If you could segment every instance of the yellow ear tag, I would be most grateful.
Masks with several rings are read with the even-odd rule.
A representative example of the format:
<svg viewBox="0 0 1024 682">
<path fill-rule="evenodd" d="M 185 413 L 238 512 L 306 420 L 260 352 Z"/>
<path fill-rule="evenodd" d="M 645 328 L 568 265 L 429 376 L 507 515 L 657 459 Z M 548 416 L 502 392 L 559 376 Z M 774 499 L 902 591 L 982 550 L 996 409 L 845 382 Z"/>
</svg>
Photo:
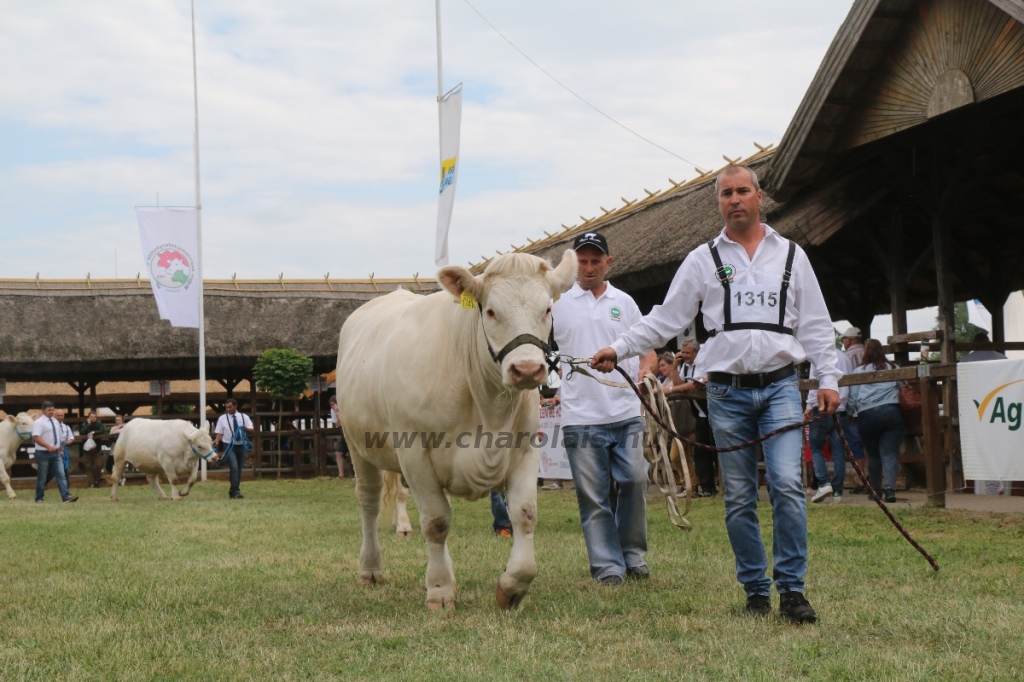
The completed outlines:
<svg viewBox="0 0 1024 682">
<path fill-rule="evenodd" d="M 476 307 L 476 300 L 473 295 L 468 292 L 469 291 L 464 291 L 460 297 L 460 304 L 462 308 L 471 309 Z"/>
<path fill-rule="evenodd" d="M 560 293 L 556 293 L 553 298 L 553 302 L 558 302 L 558 301 L 560 298 L 561 294 Z"/>
</svg>

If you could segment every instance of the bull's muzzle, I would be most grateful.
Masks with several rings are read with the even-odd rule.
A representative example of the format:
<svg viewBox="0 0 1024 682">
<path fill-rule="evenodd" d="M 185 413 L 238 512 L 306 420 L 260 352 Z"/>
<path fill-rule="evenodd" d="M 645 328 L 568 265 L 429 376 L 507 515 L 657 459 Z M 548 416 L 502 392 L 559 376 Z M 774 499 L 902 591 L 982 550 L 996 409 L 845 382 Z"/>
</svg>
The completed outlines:
<svg viewBox="0 0 1024 682">
<path fill-rule="evenodd" d="M 528 389 L 536 388 L 542 384 L 547 380 L 547 375 L 546 366 L 541 363 L 518 362 L 511 364 L 508 370 L 509 379 L 512 386 L 517 388 Z"/>
</svg>

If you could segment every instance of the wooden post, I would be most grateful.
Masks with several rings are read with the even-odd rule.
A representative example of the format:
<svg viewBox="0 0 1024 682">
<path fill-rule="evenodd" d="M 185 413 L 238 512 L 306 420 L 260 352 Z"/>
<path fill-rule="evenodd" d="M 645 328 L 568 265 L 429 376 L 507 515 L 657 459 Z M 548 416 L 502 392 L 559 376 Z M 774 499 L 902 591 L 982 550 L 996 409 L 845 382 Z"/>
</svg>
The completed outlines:
<svg viewBox="0 0 1024 682">
<path fill-rule="evenodd" d="M 906 275 L 903 265 L 903 232 L 901 216 L 898 212 L 893 214 L 891 228 L 889 232 L 888 255 L 891 315 L 893 335 L 907 334 L 906 288 Z M 901 366 L 909 364 L 909 350 L 895 352 L 895 362 Z"/>
<path fill-rule="evenodd" d="M 946 478 L 945 473 L 945 458 L 941 440 L 941 432 L 939 423 L 938 392 L 928 376 L 922 376 L 919 380 L 919 384 L 922 401 L 922 419 L 924 454 L 926 469 L 927 506 L 945 507 Z"/>
<path fill-rule="evenodd" d="M 256 390 L 256 382 L 250 373 L 249 379 L 250 385 L 250 406 L 254 429 L 254 438 L 252 456 L 253 476 L 254 480 L 260 478 L 259 468 L 262 462 L 262 442 L 259 418 L 256 415 L 258 408 Z"/>
<path fill-rule="evenodd" d="M 1004 297 L 1003 302 L 994 309 L 989 311 L 992 317 L 991 341 L 998 343 L 1005 342 L 1005 325 L 1004 310 L 1005 302 L 1008 297 Z"/>
</svg>

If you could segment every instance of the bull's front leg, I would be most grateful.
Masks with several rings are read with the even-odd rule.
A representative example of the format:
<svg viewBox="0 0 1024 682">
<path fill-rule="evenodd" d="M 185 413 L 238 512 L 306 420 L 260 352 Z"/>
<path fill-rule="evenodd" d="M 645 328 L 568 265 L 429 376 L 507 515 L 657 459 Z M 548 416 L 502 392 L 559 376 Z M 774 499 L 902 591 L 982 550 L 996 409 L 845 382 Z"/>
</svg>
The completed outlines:
<svg viewBox="0 0 1024 682">
<path fill-rule="evenodd" d="M 413 533 L 407 507 L 407 502 L 409 495 L 409 490 L 402 485 L 399 477 L 397 489 L 393 522 L 395 526 L 397 535 L 404 537 L 411 537 Z"/>
<path fill-rule="evenodd" d="M 6 489 L 7 495 L 10 499 L 16 499 L 17 496 L 11 484 L 10 477 L 6 467 L 2 464 L 0 464 L 0 482 L 2 482 Z"/>
<path fill-rule="evenodd" d="M 499 578 L 496 593 L 497 604 L 504 609 L 510 609 L 518 606 L 527 592 L 537 573 L 534 546 L 534 532 L 537 520 L 537 481 L 539 462 L 537 450 L 531 447 L 523 454 L 514 470 L 510 471 L 506 481 L 506 492 L 509 516 L 513 526 L 513 544 L 505 572 Z"/>
<path fill-rule="evenodd" d="M 182 498 L 188 495 L 198 476 L 199 468 L 198 460 L 197 460 L 191 471 L 189 477 L 185 486 L 180 489 L 179 493 Z"/>
<path fill-rule="evenodd" d="M 419 511 L 421 529 L 427 544 L 428 559 L 425 582 L 426 586 L 426 607 L 432 610 L 455 609 L 456 585 L 452 562 L 446 543 L 451 526 L 451 506 L 442 486 L 436 479 L 428 451 L 406 457 L 402 462 L 404 475 Z"/>
</svg>

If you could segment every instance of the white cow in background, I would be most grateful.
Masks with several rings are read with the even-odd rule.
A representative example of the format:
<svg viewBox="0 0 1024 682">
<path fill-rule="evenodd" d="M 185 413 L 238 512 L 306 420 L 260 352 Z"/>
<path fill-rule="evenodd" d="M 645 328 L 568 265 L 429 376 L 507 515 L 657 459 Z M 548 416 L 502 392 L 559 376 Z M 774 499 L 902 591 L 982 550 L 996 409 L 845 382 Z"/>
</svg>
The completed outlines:
<svg viewBox="0 0 1024 682">
<path fill-rule="evenodd" d="M 488 496 L 491 490 L 505 488 L 514 534 L 511 556 L 497 583 L 496 599 L 503 609 L 520 604 L 537 572 L 532 539 L 537 517 L 536 494 L 539 454 L 530 440 L 538 430 L 539 394 L 536 388 L 548 378 L 544 352 L 551 328 L 551 302 L 572 285 L 576 274 L 575 252 L 568 250 L 556 269 L 539 257 L 518 253 L 499 256 L 478 278 L 462 267 L 446 266 L 437 275 L 444 290 L 425 297 L 400 290 L 366 303 L 349 317 L 340 333 L 337 379 L 339 410 L 356 474 L 356 493 L 362 516 L 363 541 L 360 556 L 360 578 L 364 585 L 382 581 L 377 525 L 382 495 L 382 471 L 401 472 L 417 505 L 428 550 L 426 606 L 432 609 L 455 607 L 455 579 L 446 541 L 451 524 L 451 509 L 445 493 L 472 500 Z M 476 442 L 478 431 L 493 436 L 491 442 L 485 437 Z M 501 433 L 508 434 L 515 442 L 503 442 Z M 394 432 L 404 438 L 396 448 Z"/>
<path fill-rule="evenodd" d="M 126 463 L 130 463 L 138 470 L 144 473 L 162 501 L 168 498 L 159 483 L 159 474 L 165 474 L 171 487 L 172 499 L 178 501 L 188 494 L 197 477 L 200 459 L 216 460 L 217 456 L 213 448 L 211 435 L 204 429 L 198 429 L 186 420 L 132 419 L 120 432 L 113 451 L 114 463 L 111 478 L 114 484 L 111 495 L 111 500 L 118 501 L 118 483 L 122 477 Z M 185 481 L 180 491 L 176 487 Z"/>
<path fill-rule="evenodd" d="M 0 421 L 0 482 L 4 483 L 9 499 L 16 499 L 16 495 L 10 483 L 10 472 L 16 458 L 17 451 L 21 445 L 32 442 L 31 433 L 34 421 L 31 416 L 23 412 L 16 417 L 8 415 Z"/>
</svg>

